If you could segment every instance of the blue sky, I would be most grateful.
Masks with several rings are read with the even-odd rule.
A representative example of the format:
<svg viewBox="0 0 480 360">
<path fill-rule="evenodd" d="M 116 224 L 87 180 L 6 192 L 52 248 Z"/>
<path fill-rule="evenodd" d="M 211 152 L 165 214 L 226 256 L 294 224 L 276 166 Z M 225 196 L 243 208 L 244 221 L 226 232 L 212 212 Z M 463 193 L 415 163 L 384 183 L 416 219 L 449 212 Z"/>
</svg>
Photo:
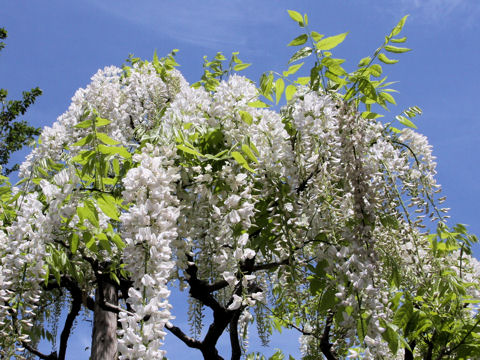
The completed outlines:
<svg viewBox="0 0 480 360">
<path fill-rule="evenodd" d="M 396 87 L 400 92 L 396 97 L 398 106 L 385 116 L 388 120 L 409 106 L 418 105 L 425 113 L 418 121 L 419 131 L 427 135 L 434 147 L 434 153 L 438 158 L 438 181 L 442 184 L 453 223 L 465 223 L 473 233 L 480 234 L 479 212 L 480 196 L 479 168 L 480 142 L 480 122 L 476 96 L 480 93 L 480 71 L 477 64 L 480 57 L 480 2 L 476 0 L 324 0 L 320 1 L 248 0 L 184 0 L 180 1 L 152 0 L 127 1 L 121 0 L 36 1 L 3 0 L 0 12 L 0 25 L 8 29 L 7 47 L 0 53 L 0 87 L 9 90 L 11 99 L 20 97 L 22 91 L 38 85 L 45 92 L 29 110 L 24 119 L 37 126 L 49 125 L 66 110 L 76 89 L 86 86 L 96 70 L 112 64 L 120 66 L 130 53 L 150 59 L 155 48 L 160 56 L 175 48 L 179 48 L 178 61 L 187 80 L 194 83 L 202 73 L 202 59 L 204 55 L 212 56 L 218 51 L 228 54 L 240 50 L 240 59 L 253 64 L 244 74 L 257 80 L 262 72 L 270 70 L 282 71 L 294 50 L 285 45 L 300 33 L 298 26 L 289 18 L 285 10 L 293 9 L 309 15 L 310 28 L 328 36 L 349 31 L 349 36 L 336 52 L 337 56 L 347 58 L 346 69 L 354 69 L 359 59 L 371 54 L 383 41 L 383 37 L 404 14 L 410 15 L 403 33 L 408 37 L 407 45 L 414 51 L 401 55 L 399 64 L 383 67 L 391 81 L 399 81 Z M 80 325 L 70 345 L 75 352 L 68 359 L 84 359 L 87 354 L 81 351 L 90 341 L 87 327 Z M 184 352 L 185 347 L 168 335 L 167 342 L 170 359 L 200 358 L 196 351 Z M 297 356 L 297 341 L 292 334 L 278 340 L 272 347 L 281 347 Z M 174 294 L 173 301 L 180 315 L 186 311 L 179 305 L 181 296 Z M 14 159 L 19 162 L 26 155 L 24 150 Z M 476 246 L 475 255 L 480 258 L 480 247 Z M 185 316 L 179 316 L 179 321 L 185 323 Z"/>
</svg>

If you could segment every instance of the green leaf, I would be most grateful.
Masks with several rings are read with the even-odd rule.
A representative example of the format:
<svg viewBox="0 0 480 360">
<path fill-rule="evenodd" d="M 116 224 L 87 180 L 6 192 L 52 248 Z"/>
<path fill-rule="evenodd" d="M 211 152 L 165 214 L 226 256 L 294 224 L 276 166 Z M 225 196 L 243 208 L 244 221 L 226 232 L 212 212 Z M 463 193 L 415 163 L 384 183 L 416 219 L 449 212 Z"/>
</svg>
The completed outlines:
<svg viewBox="0 0 480 360">
<path fill-rule="evenodd" d="M 312 48 L 307 46 L 299 50 L 292 56 L 288 62 L 288 64 L 292 64 L 291 63 L 307 57 L 312 54 L 313 49 Z"/>
<path fill-rule="evenodd" d="M 153 60 L 153 64 L 156 69 L 160 67 L 161 65 L 158 57 L 157 52 L 158 51 L 154 50 Z"/>
<path fill-rule="evenodd" d="M 361 114 L 363 118 L 368 119 L 373 119 L 381 117 L 383 117 L 383 115 L 376 113 L 368 111 L 365 111 Z"/>
<path fill-rule="evenodd" d="M 87 163 L 91 158 L 95 157 L 96 154 L 95 151 L 91 150 L 85 150 L 78 153 L 80 154 L 72 158 L 72 161 L 83 165 Z"/>
<path fill-rule="evenodd" d="M 303 19 L 302 15 L 298 12 L 293 10 L 287 10 L 287 11 L 289 15 L 294 21 L 298 22 L 301 27 L 303 27 Z"/>
<path fill-rule="evenodd" d="M 342 76 L 347 74 L 347 73 L 340 65 L 345 61 L 342 59 L 336 59 L 329 57 L 324 57 L 321 62 L 321 64 L 325 66 L 330 72 L 338 76 Z"/>
<path fill-rule="evenodd" d="M 99 245 L 101 249 L 108 251 L 110 253 L 112 253 L 112 251 L 109 239 L 108 238 L 105 233 L 98 233 L 96 236 Z"/>
<path fill-rule="evenodd" d="M 293 97 L 293 96 L 297 90 L 297 88 L 293 85 L 291 84 L 287 86 L 285 92 L 285 96 L 288 103 Z"/>
<path fill-rule="evenodd" d="M 117 247 L 117 248 L 121 250 L 125 248 L 126 245 L 125 244 L 121 238 L 116 232 L 111 238 L 111 240 Z"/>
<path fill-rule="evenodd" d="M 93 207 L 89 206 L 90 202 L 89 201 L 85 201 L 85 206 L 83 207 L 77 207 L 77 214 L 82 222 L 87 219 L 93 226 L 98 227 L 99 225 L 98 218 L 98 214 L 97 210 Z"/>
<path fill-rule="evenodd" d="M 347 81 L 337 76 L 338 75 L 330 71 L 326 71 L 325 74 L 325 76 L 333 82 L 333 83 L 338 84 L 341 86 L 347 85 Z"/>
<path fill-rule="evenodd" d="M 268 105 L 263 102 L 259 100 L 256 101 L 248 103 L 248 106 L 256 108 L 265 108 L 269 107 Z"/>
<path fill-rule="evenodd" d="M 105 133 L 97 132 L 96 134 L 97 138 L 107 145 L 116 145 L 121 143 L 111 138 L 106 134 Z"/>
<path fill-rule="evenodd" d="M 366 66 L 370 63 L 371 59 L 370 57 L 366 57 L 361 59 L 358 65 L 360 67 Z"/>
<path fill-rule="evenodd" d="M 402 18 L 392 31 L 390 35 L 390 37 L 391 37 L 395 36 L 399 34 L 403 28 L 407 18 L 410 15 L 407 15 Z"/>
<path fill-rule="evenodd" d="M 416 125 L 409 119 L 401 115 L 397 115 L 396 118 L 400 123 L 408 127 L 412 128 L 417 129 Z"/>
<path fill-rule="evenodd" d="M 348 33 L 348 32 L 325 38 L 320 41 L 316 44 L 317 49 L 320 50 L 328 50 L 332 49 L 338 45 L 342 42 L 343 42 Z"/>
<path fill-rule="evenodd" d="M 278 104 L 285 88 L 284 80 L 282 78 L 278 78 L 276 82 L 275 83 L 275 90 L 276 100 L 276 104 Z"/>
<path fill-rule="evenodd" d="M 121 156 L 126 159 L 132 158 L 131 157 L 131 155 L 126 148 L 122 147 L 114 146 L 107 146 L 100 144 L 99 143 L 98 148 L 99 152 L 103 153 L 101 154 L 112 155 L 117 154 Z"/>
<path fill-rule="evenodd" d="M 408 48 L 399 47 L 388 45 L 387 45 L 383 48 L 387 51 L 393 53 L 404 53 L 412 50 Z"/>
<path fill-rule="evenodd" d="M 110 120 L 103 118 L 97 116 L 95 122 L 95 126 L 98 127 L 104 126 L 110 124 L 111 122 Z"/>
<path fill-rule="evenodd" d="M 324 36 L 324 35 L 317 33 L 319 32 L 312 31 L 310 34 L 310 35 L 315 42 L 317 42 L 321 40 Z"/>
<path fill-rule="evenodd" d="M 93 134 L 88 134 L 88 135 L 71 145 L 74 146 L 83 146 L 88 144 L 92 142 L 94 138 Z"/>
<path fill-rule="evenodd" d="M 74 128 L 88 128 L 92 126 L 93 124 L 93 123 L 92 119 L 87 119 L 75 125 Z"/>
<path fill-rule="evenodd" d="M 296 46 L 303 45 L 308 40 L 308 36 L 306 34 L 302 34 L 291 41 L 287 46 Z"/>
<path fill-rule="evenodd" d="M 371 82 L 366 79 L 361 79 L 359 82 L 359 88 L 360 92 L 370 99 L 375 100 L 377 99 L 376 91 L 374 86 L 373 86 Z"/>
<path fill-rule="evenodd" d="M 105 215 L 114 220 L 119 221 L 118 212 L 115 199 L 112 195 L 105 193 L 100 193 L 99 197 L 97 199 L 97 203 L 100 208 Z"/>
<path fill-rule="evenodd" d="M 404 37 L 395 39 L 393 38 L 389 40 L 393 43 L 402 43 L 406 42 L 407 38 L 408 37 Z"/>
<path fill-rule="evenodd" d="M 244 144 L 242 144 L 242 150 L 247 156 L 249 158 L 256 163 L 258 163 L 258 159 L 257 159 L 248 145 Z"/>
<path fill-rule="evenodd" d="M 243 121 L 249 125 L 251 125 L 253 122 L 253 118 L 251 114 L 245 111 L 239 111 L 239 113 L 241 117 L 242 121 Z"/>
<path fill-rule="evenodd" d="M 370 66 L 369 70 L 370 74 L 371 74 L 375 77 L 380 77 L 382 73 L 382 67 L 378 64 L 374 64 Z"/>
<path fill-rule="evenodd" d="M 78 248 L 79 241 L 79 237 L 77 233 L 73 233 L 71 236 L 70 241 L 70 249 L 73 255 L 74 254 L 75 254 Z"/>
<path fill-rule="evenodd" d="M 120 166 L 118 158 L 114 158 L 112 161 L 112 166 L 114 173 L 118 176 L 120 173 Z"/>
<path fill-rule="evenodd" d="M 403 329 L 405 329 L 405 328 L 409 321 L 413 313 L 413 306 L 411 302 L 409 301 L 405 301 L 403 305 L 395 312 L 394 317 L 393 323 Z"/>
<path fill-rule="evenodd" d="M 295 73 L 303 66 L 304 62 L 302 62 L 302 63 L 290 66 L 287 71 L 285 71 L 283 72 L 283 76 L 286 77 Z"/>
<path fill-rule="evenodd" d="M 235 151 L 234 150 L 231 154 L 234 159 L 243 167 L 249 171 L 252 172 L 254 172 L 254 170 L 249 166 L 247 161 L 246 160 L 239 152 Z"/>
<path fill-rule="evenodd" d="M 318 309 L 320 312 L 324 312 L 329 310 L 333 308 L 337 302 L 337 298 L 335 295 L 336 291 L 337 292 L 336 288 L 330 287 L 323 293 Z"/>
<path fill-rule="evenodd" d="M 235 65 L 233 69 L 236 71 L 240 71 L 245 69 L 249 67 L 252 64 L 246 63 L 243 63 Z"/>
<path fill-rule="evenodd" d="M 294 82 L 299 84 L 302 85 L 307 85 L 310 81 L 310 77 L 300 77 Z"/>
<path fill-rule="evenodd" d="M 380 319 L 382 327 L 386 329 L 385 330 L 382 334 L 382 338 L 388 343 L 389 348 L 394 355 L 396 355 L 399 345 L 399 336 L 401 336 L 397 333 L 397 329 L 396 326 L 391 324 L 387 322 L 382 319 Z"/>
<path fill-rule="evenodd" d="M 191 148 L 188 147 L 182 144 L 179 144 L 175 147 L 177 147 L 177 149 L 181 150 L 186 153 L 187 153 L 201 157 L 203 156 L 202 154 L 195 149 Z"/>
<path fill-rule="evenodd" d="M 381 53 L 378 55 L 378 59 L 382 62 L 386 64 L 394 64 L 398 62 L 400 60 L 390 59 L 385 55 L 386 54 Z"/>
<path fill-rule="evenodd" d="M 381 92 L 379 95 L 382 99 L 392 104 L 396 105 L 396 103 L 393 97 L 393 96 L 388 93 L 384 92 Z"/>
</svg>

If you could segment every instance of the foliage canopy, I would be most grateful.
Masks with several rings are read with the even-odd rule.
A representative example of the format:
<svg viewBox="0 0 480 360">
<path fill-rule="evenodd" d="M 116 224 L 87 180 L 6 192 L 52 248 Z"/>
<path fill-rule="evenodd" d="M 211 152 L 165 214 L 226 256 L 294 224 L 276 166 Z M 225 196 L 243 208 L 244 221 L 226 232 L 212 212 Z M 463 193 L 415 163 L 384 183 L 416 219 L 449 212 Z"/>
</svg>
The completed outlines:
<svg viewBox="0 0 480 360">
<path fill-rule="evenodd" d="M 1 105 L 0 114 L 0 166 L 6 166 L 12 153 L 20 149 L 33 140 L 35 136 L 40 134 L 40 129 L 28 125 L 26 121 L 15 121 L 20 115 L 24 115 L 28 107 L 33 104 L 35 100 L 43 92 L 37 87 L 27 91 L 22 92 L 23 100 L 7 100 L 8 92 L 6 89 L 0 89 L 0 101 Z M 18 165 L 14 165 L 11 169 L 3 168 L 3 173 L 8 175 L 10 172 L 18 169 Z M 0 40 L 7 38 L 7 32 L 4 28 L 0 28 Z M 0 50 L 5 47 L 5 43 L 0 41 Z"/>
</svg>

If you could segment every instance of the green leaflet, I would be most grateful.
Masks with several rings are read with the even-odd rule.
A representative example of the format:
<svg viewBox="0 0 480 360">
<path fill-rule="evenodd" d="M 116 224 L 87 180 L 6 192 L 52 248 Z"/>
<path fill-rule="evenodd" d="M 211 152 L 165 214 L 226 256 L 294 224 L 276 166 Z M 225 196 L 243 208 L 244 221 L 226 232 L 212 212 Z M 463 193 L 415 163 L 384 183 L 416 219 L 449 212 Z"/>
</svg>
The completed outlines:
<svg viewBox="0 0 480 360">
<path fill-rule="evenodd" d="M 390 37 L 391 37 L 395 36 L 399 34 L 403 28 L 407 18 L 410 15 L 407 15 L 402 18 L 392 31 L 390 35 Z"/>
<path fill-rule="evenodd" d="M 387 44 L 384 48 L 386 51 L 394 53 L 404 53 L 412 50 L 408 48 L 399 47 L 388 45 Z"/>
<path fill-rule="evenodd" d="M 298 12 L 293 10 L 287 10 L 287 11 L 289 15 L 294 21 L 298 22 L 301 27 L 303 27 L 303 19 L 302 15 Z"/>
<path fill-rule="evenodd" d="M 295 73 L 302 67 L 304 63 L 302 61 L 302 63 L 290 66 L 287 71 L 285 71 L 282 73 L 284 77 L 286 77 Z"/>
<path fill-rule="evenodd" d="M 88 200 L 86 200 L 83 207 L 77 207 L 77 213 L 82 223 L 84 220 L 88 220 L 93 226 L 97 227 L 99 226 L 98 213 L 96 209 L 92 203 Z"/>
<path fill-rule="evenodd" d="M 380 77 L 382 74 L 382 67 L 378 64 L 372 64 L 368 69 L 371 75 L 375 77 Z"/>
<path fill-rule="evenodd" d="M 305 44 L 308 39 L 308 36 L 305 34 L 301 34 L 303 35 L 300 35 L 291 41 L 287 46 L 297 46 Z"/>
<path fill-rule="evenodd" d="M 258 163 L 258 159 L 257 159 L 252 151 L 252 150 L 248 145 L 244 144 L 242 144 L 242 150 L 247 156 L 250 159 L 256 163 Z"/>
<path fill-rule="evenodd" d="M 253 122 L 253 118 L 251 114 L 245 111 L 239 111 L 239 113 L 241 117 L 242 121 L 244 121 L 246 124 L 251 125 Z"/>
<path fill-rule="evenodd" d="M 88 134 L 88 135 L 84 137 L 80 140 L 71 145 L 73 146 L 83 146 L 88 144 L 92 142 L 94 138 L 93 134 Z"/>
<path fill-rule="evenodd" d="M 393 59 L 389 59 L 385 54 L 381 53 L 378 55 L 378 59 L 384 63 L 387 64 L 394 64 L 398 62 L 400 60 Z"/>
<path fill-rule="evenodd" d="M 402 43 L 406 42 L 407 38 L 408 37 L 403 37 L 401 38 L 396 38 L 396 39 L 394 38 L 390 39 L 390 42 L 395 43 Z"/>
<path fill-rule="evenodd" d="M 294 82 L 299 84 L 302 85 L 307 85 L 310 81 L 310 77 L 300 77 Z"/>
<path fill-rule="evenodd" d="M 95 134 L 97 138 L 105 144 L 108 145 L 117 145 L 121 143 L 111 138 L 106 134 L 104 133 L 98 132 Z"/>
<path fill-rule="evenodd" d="M 83 151 L 82 151 L 76 156 L 72 158 L 72 161 L 80 164 L 83 165 L 85 164 L 96 155 L 95 151 L 91 150 L 85 150 Z"/>
<path fill-rule="evenodd" d="M 364 57 L 366 58 L 362 58 L 359 63 L 358 66 L 359 67 L 367 66 L 370 62 L 371 61 L 371 57 Z"/>
<path fill-rule="evenodd" d="M 103 154 L 108 155 L 113 155 L 117 154 L 126 159 L 130 159 L 132 155 L 128 152 L 128 150 L 123 147 L 113 146 L 107 146 L 99 143 L 98 147 L 98 151 Z"/>
<path fill-rule="evenodd" d="M 110 124 L 111 122 L 110 120 L 103 118 L 97 116 L 95 122 L 95 126 L 98 127 L 104 126 Z"/>
<path fill-rule="evenodd" d="M 397 115 L 396 118 L 400 123 L 408 127 L 416 129 L 417 128 L 415 124 L 409 119 L 404 116 L 400 115 Z"/>
<path fill-rule="evenodd" d="M 245 69 L 249 67 L 252 64 L 246 63 L 240 63 L 242 64 L 238 64 L 234 66 L 234 70 L 236 71 L 240 71 Z"/>
<path fill-rule="evenodd" d="M 327 50 L 333 49 L 334 48 L 342 42 L 343 42 L 346 37 L 348 33 L 348 32 L 340 34 L 334 36 L 328 37 L 321 40 L 316 44 L 317 49 L 322 51 Z"/>
<path fill-rule="evenodd" d="M 73 255 L 74 254 L 75 254 L 78 248 L 79 241 L 79 237 L 77 233 L 72 233 L 71 237 L 70 238 L 70 249 Z"/>
<path fill-rule="evenodd" d="M 370 99 L 375 100 L 377 99 L 377 96 L 375 88 L 369 80 L 365 79 L 361 79 L 359 82 L 359 88 L 360 92 Z"/>
<path fill-rule="evenodd" d="M 396 105 L 395 98 L 394 100 L 393 96 L 386 92 L 381 92 L 379 95 L 382 99 L 392 104 Z"/>
<path fill-rule="evenodd" d="M 110 194 L 104 193 L 100 193 L 98 197 L 97 198 L 97 204 L 105 215 L 114 220 L 119 221 L 118 213 L 119 214 L 116 204 L 116 199 Z"/>
<path fill-rule="evenodd" d="M 265 108 L 270 107 L 262 101 L 260 100 L 256 100 L 258 101 L 255 101 L 248 103 L 248 106 L 256 108 Z"/>
<path fill-rule="evenodd" d="M 88 128 L 92 126 L 93 124 L 93 123 L 92 119 L 87 119 L 75 125 L 74 128 Z"/>
<path fill-rule="evenodd" d="M 310 34 L 310 35 L 315 42 L 317 42 L 321 40 L 324 36 L 324 35 L 317 33 L 319 32 L 312 31 Z"/>
<path fill-rule="evenodd" d="M 285 84 L 283 79 L 282 78 L 278 78 L 275 83 L 275 90 L 276 100 L 276 104 L 278 104 L 285 88 Z"/>
<path fill-rule="evenodd" d="M 307 46 L 299 50 L 292 56 L 288 62 L 288 64 L 292 64 L 291 63 L 307 57 L 312 54 L 313 49 L 310 47 Z"/>
<path fill-rule="evenodd" d="M 238 163 L 243 167 L 249 171 L 251 172 L 255 172 L 248 164 L 247 160 L 238 152 L 237 151 L 233 151 L 231 154 L 232 156 L 236 161 Z"/>
<path fill-rule="evenodd" d="M 199 152 L 196 150 L 192 148 L 190 148 L 182 144 L 179 144 L 175 147 L 178 147 L 176 148 L 183 151 L 183 152 L 191 154 L 197 156 L 202 157 L 203 155 Z"/>
<path fill-rule="evenodd" d="M 294 85 L 290 84 L 291 85 L 288 85 L 285 91 L 285 96 L 288 103 L 291 99 L 292 99 L 294 95 L 297 90 L 297 89 Z"/>
<path fill-rule="evenodd" d="M 114 233 L 113 236 L 110 237 L 110 240 L 115 244 L 117 248 L 121 250 L 125 248 L 126 245 L 125 244 L 118 233 Z"/>
</svg>

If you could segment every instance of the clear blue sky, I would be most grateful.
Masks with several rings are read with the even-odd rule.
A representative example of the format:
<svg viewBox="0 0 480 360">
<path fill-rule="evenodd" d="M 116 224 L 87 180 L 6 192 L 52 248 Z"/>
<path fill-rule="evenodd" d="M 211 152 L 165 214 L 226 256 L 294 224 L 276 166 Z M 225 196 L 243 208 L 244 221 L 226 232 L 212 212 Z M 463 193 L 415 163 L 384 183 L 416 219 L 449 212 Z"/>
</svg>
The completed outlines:
<svg viewBox="0 0 480 360">
<path fill-rule="evenodd" d="M 175 48 L 180 49 L 178 60 L 188 81 L 195 82 L 202 73 L 202 57 L 221 51 L 227 54 L 238 50 L 242 60 L 253 64 L 244 74 L 256 80 L 266 70 L 283 71 L 293 50 L 285 45 L 300 33 L 297 25 L 289 19 L 286 9 L 309 13 L 310 28 L 328 36 L 348 31 L 349 35 L 335 54 L 348 60 L 346 69 L 354 69 L 359 59 L 372 53 L 383 40 L 384 36 L 403 15 L 410 14 L 404 32 L 413 51 L 402 55 L 398 64 L 383 68 L 391 80 L 400 82 L 395 86 L 401 92 L 396 97 L 398 105 L 386 118 L 396 115 L 408 106 L 417 105 L 425 112 L 418 122 L 419 131 L 427 135 L 434 147 L 434 153 L 438 158 L 438 180 L 443 186 L 453 223 L 458 222 L 469 224 L 473 233 L 480 234 L 479 213 L 480 196 L 479 167 L 480 143 L 479 100 L 475 97 L 480 94 L 480 71 L 477 64 L 480 58 L 480 2 L 476 0 L 317 0 L 308 1 L 260 0 L 207 0 L 171 1 L 153 0 L 129 1 L 119 0 L 37 1 L 2 0 L 0 11 L 0 25 L 8 29 L 7 47 L 0 53 L 0 87 L 9 90 L 11 99 L 20 97 L 22 91 L 38 85 L 45 92 L 29 110 L 24 119 L 37 126 L 49 125 L 66 110 L 76 89 L 86 86 L 97 69 L 109 65 L 121 65 L 130 53 L 143 58 L 151 58 L 155 48 L 160 56 Z M 86 326 L 80 326 L 69 344 L 75 351 L 68 359 L 86 359 L 83 347 L 90 342 Z M 201 358 L 196 352 L 183 352 L 184 346 L 174 341 L 172 335 L 167 336 L 170 359 Z M 298 355 L 297 342 L 293 334 L 272 345 Z M 186 322 L 183 309 L 178 312 L 180 322 Z M 176 294 L 173 298 L 174 307 L 179 301 Z M 476 247 L 476 256 L 480 258 L 480 247 Z M 20 162 L 24 152 L 15 157 Z"/>
</svg>

